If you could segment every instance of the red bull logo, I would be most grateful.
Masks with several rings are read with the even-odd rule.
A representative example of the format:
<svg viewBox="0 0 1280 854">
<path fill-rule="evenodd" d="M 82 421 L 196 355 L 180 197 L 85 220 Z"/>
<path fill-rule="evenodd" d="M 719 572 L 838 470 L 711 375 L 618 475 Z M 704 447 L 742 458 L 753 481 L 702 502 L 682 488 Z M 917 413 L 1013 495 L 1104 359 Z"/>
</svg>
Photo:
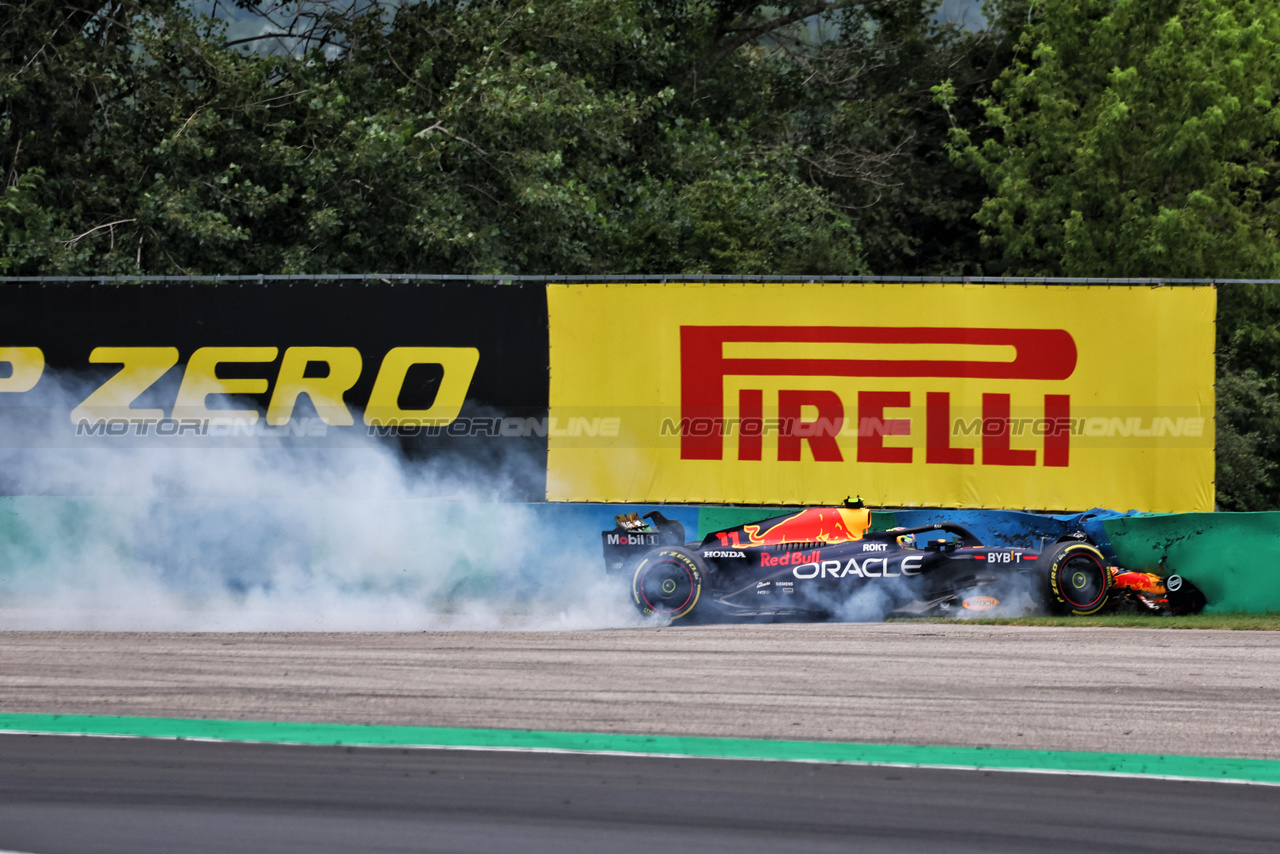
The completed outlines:
<svg viewBox="0 0 1280 854">
<path fill-rule="evenodd" d="M 717 534 L 723 544 L 740 546 L 753 545 L 776 545 L 788 543 L 813 542 L 831 544 L 860 540 L 870 525 L 870 511 L 863 509 L 835 508 L 810 508 L 777 520 L 766 526 L 762 524 L 744 525 L 743 530 L 748 542 L 741 542 L 738 531 Z"/>
<path fill-rule="evenodd" d="M 820 550 L 814 550 L 809 552 L 786 552 L 779 555 L 761 554 L 761 567 L 774 567 L 800 565 L 817 562 L 821 556 Z"/>
<path fill-rule="evenodd" d="M 1154 574 L 1131 571 L 1114 572 L 1113 579 L 1113 587 L 1119 590 L 1130 590 L 1136 592 L 1163 596 L 1166 592 L 1166 585 L 1160 576 Z"/>
</svg>

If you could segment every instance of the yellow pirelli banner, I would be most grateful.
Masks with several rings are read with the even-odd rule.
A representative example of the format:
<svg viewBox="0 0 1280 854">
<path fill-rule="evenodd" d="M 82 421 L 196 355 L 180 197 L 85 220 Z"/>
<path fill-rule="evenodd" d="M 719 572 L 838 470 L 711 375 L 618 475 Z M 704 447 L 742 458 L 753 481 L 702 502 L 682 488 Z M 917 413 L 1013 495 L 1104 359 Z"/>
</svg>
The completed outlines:
<svg viewBox="0 0 1280 854">
<path fill-rule="evenodd" d="M 1214 509 L 1214 290 L 1211 286 L 817 283 L 549 284 L 550 372 L 549 499 L 566 501 L 803 504 L 832 504 L 857 495 L 870 505 L 1080 510 L 1096 507 L 1176 512 Z"/>
</svg>

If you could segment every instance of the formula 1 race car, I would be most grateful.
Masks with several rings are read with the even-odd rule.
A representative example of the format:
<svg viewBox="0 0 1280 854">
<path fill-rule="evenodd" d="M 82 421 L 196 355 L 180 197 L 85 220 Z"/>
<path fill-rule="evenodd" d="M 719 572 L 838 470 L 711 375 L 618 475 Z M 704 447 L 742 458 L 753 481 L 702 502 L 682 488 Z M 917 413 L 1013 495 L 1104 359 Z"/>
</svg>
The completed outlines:
<svg viewBox="0 0 1280 854">
<path fill-rule="evenodd" d="M 1164 615 L 1196 613 L 1206 604 L 1204 595 L 1182 576 L 1127 571 L 1111 564 L 1083 535 L 1044 545 L 1039 549 L 985 546 L 963 526 L 947 523 L 871 533 L 869 510 L 848 508 L 813 508 L 708 534 L 701 542 L 686 543 L 683 525 L 656 512 L 618 516 L 615 530 L 602 532 L 607 574 L 630 576 L 633 601 L 643 615 L 669 619 L 786 618 L 872 620 L 892 616 L 990 616 L 1031 612 L 1084 615 L 1126 607 Z"/>
</svg>

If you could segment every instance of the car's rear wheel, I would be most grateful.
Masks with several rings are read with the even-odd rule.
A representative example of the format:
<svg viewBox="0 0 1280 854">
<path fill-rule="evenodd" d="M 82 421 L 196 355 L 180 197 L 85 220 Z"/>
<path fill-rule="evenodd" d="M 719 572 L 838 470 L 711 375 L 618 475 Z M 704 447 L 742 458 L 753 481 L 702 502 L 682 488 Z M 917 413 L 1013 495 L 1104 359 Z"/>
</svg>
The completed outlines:
<svg viewBox="0 0 1280 854">
<path fill-rule="evenodd" d="M 645 556 L 638 565 L 633 577 L 633 601 L 644 616 L 673 620 L 687 618 L 694 610 L 701 596 L 704 572 L 704 568 L 698 558 L 687 550 L 676 547 L 655 549 Z"/>
<path fill-rule="evenodd" d="M 1056 613 L 1086 615 L 1097 613 L 1107 605 L 1112 587 L 1112 576 L 1106 565 L 1106 559 L 1098 549 L 1088 543 L 1078 542 L 1056 543 L 1040 555 L 1041 566 L 1046 567 L 1050 609 Z"/>
</svg>

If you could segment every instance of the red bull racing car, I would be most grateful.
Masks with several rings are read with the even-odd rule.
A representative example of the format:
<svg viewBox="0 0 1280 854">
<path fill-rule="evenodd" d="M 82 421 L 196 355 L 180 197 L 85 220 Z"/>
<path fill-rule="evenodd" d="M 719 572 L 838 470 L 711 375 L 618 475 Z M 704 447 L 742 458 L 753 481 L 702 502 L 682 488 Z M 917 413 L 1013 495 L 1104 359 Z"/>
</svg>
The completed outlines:
<svg viewBox="0 0 1280 854">
<path fill-rule="evenodd" d="M 1127 606 L 1164 615 L 1195 613 L 1204 608 L 1205 596 L 1181 576 L 1127 571 L 1110 564 L 1101 551 L 1081 536 L 1045 545 L 1039 549 L 986 546 L 962 526 L 946 523 L 872 533 L 868 509 L 815 508 L 711 533 L 700 542 L 686 543 L 683 525 L 656 512 L 618 516 L 615 530 L 602 532 L 607 573 L 630 578 L 633 602 L 644 615 L 668 619 L 792 618 L 870 620 L 893 615 L 946 616 L 1039 612 L 1086 615 Z"/>
</svg>

